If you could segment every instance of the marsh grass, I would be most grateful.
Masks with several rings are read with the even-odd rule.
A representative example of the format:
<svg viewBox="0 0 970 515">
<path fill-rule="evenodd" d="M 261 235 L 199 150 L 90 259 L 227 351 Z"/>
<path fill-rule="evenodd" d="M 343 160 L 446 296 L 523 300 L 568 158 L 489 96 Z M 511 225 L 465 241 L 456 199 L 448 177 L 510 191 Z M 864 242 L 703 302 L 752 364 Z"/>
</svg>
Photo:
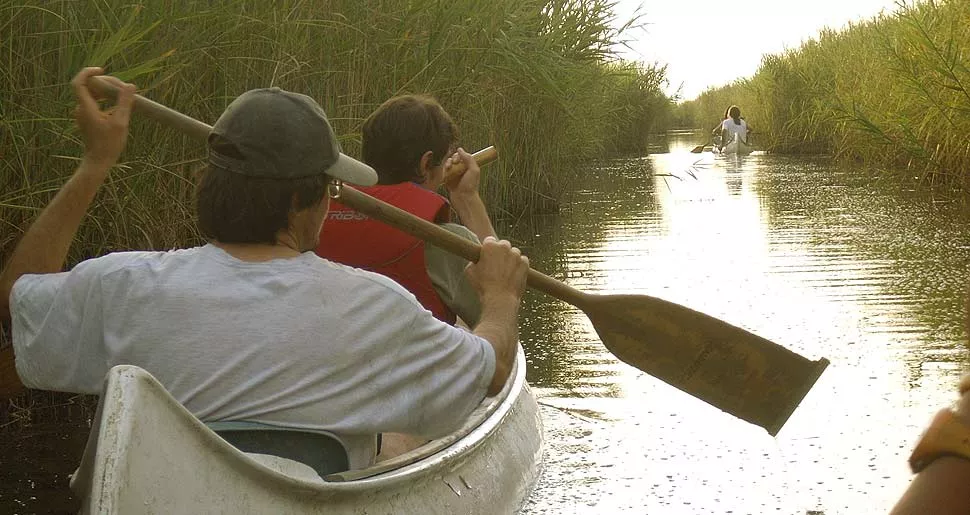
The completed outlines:
<svg viewBox="0 0 970 515">
<path fill-rule="evenodd" d="M 249 88 L 272 85 L 308 93 L 324 105 L 347 152 L 357 153 L 360 123 L 380 102 L 396 94 L 418 92 L 434 94 L 459 122 L 465 147 L 499 146 L 503 158 L 486 173 L 485 194 L 496 209 L 515 212 L 558 197 L 556 170 L 619 148 L 643 148 L 648 133 L 669 103 L 661 92 L 665 70 L 617 62 L 611 50 L 623 41 L 622 27 L 616 30 L 610 2 L 598 0 L 394 1 L 296 1 L 266 2 L 182 0 L 134 5 L 116 0 L 98 0 L 89 2 L 0 0 L 0 99 L 0 211 L 5 231 L 0 239 L 0 256 L 6 255 L 22 227 L 51 196 L 76 164 L 79 142 L 70 118 L 70 77 L 83 65 L 101 65 L 120 78 L 137 83 L 144 95 L 211 123 L 233 97 Z M 200 145 L 151 122 L 135 120 L 125 162 L 114 172 L 80 237 L 81 256 L 96 255 L 110 248 L 169 248 L 196 239 L 187 199 L 193 190 L 189 172 L 205 153 Z"/>
<path fill-rule="evenodd" d="M 97 65 L 139 86 L 141 94 L 211 124 L 235 96 L 254 87 L 277 86 L 311 95 L 324 107 L 347 153 L 357 155 L 361 121 L 383 101 L 396 94 L 427 93 L 437 97 L 458 122 L 466 149 L 497 145 L 502 159 L 485 170 L 483 192 L 492 212 L 511 218 L 534 210 L 555 209 L 560 193 L 559 172 L 608 152 L 644 148 L 648 134 L 671 105 L 662 92 L 665 69 L 618 62 L 612 50 L 624 42 L 624 27 L 613 20 L 612 3 L 605 0 L 389 0 L 371 3 L 354 0 L 283 0 L 271 2 L 236 0 L 178 0 L 135 3 L 118 0 L 0 0 L 0 267 L 29 222 L 52 197 L 77 165 L 81 145 L 71 115 L 73 101 L 69 80 L 82 66 Z M 194 172 L 200 168 L 206 151 L 200 143 L 136 115 L 123 161 L 111 174 L 78 233 L 67 264 L 118 249 L 166 249 L 199 243 L 191 202 Z"/>
<path fill-rule="evenodd" d="M 677 119 L 713 126 L 727 105 L 740 104 L 749 122 L 762 132 L 757 143 L 767 150 L 786 153 L 827 153 L 849 162 L 902 170 L 924 184 L 966 185 L 970 151 L 967 137 L 970 125 L 970 1 L 942 0 L 898 4 L 895 10 L 837 31 L 826 30 L 800 47 L 781 54 L 765 56 L 756 75 L 704 93 L 698 99 L 685 105 Z"/>
</svg>

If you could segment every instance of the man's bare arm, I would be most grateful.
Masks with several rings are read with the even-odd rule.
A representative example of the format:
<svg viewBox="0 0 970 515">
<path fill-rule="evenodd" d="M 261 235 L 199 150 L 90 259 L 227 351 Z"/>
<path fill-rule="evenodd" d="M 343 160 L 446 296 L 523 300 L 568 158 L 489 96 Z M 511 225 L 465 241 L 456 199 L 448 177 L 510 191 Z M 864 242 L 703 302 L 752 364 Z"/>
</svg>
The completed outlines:
<svg viewBox="0 0 970 515">
<path fill-rule="evenodd" d="M 85 145 L 85 150 L 79 167 L 50 203 L 30 226 L 16 247 L 0 275 L 0 320 L 9 321 L 11 317 L 9 299 L 14 284 L 23 274 L 60 272 L 64 265 L 68 251 L 80 224 L 95 195 L 107 176 L 109 169 L 117 162 L 127 137 L 134 86 L 109 77 L 120 90 L 117 106 L 104 111 L 100 109 L 94 96 L 86 85 L 88 78 L 104 71 L 93 66 L 80 71 L 72 81 L 78 102 L 76 117 Z"/>
<path fill-rule="evenodd" d="M 892 510 L 891 515 L 914 515 L 931 513 L 935 515 L 964 514 L 970 513 L 970 490 L 966 489 L 970 481 L 970 460 L 958 457 L 944 456 L 933 461 L 915 477 Z M 958 418 L 970 426 L 970 375 L 965 375 L 961 380 L 959 387 L 961 396 L 954 411 Z"/>
<path fill-rule="evenodd" d="M 517 296 L 495 296 L 482 299 L 482 314 L 480 323 L 474 328 L 473 332 L 490 343 L 495 353 L 496 361 L 495 372 L 488 389 L 488 395 L 494 395 L 500 392 L 511 373 L 515 358 L 518 341 L 518 315 L 520 300 Z"/>
<path fill-rule="evenodd" d="M 474 333 L 488 341 L 494 350 L 496 361 L 495 371 L 488 390 L 488 395 L 495 395 L 502 389 L 511 372 L 515 357 L 518 343 L 518 314 L 520 302 L 525 289 L 526 278 L 529 267 L 528 258 L 522 256 L 519 249 L 512 247 L 508 241 L 488 237 L 483 240 L 480 258 L 477 263 L 469 265 L 467 272 L 469 279 L 478 291 L 482 301 L 482 315 L 478 325 L 474 329 Z"/>
<path fill-rule="evenodd" d="M 461 161 L 466 166 L 466 171 L 445 185 L 449 191 L 451 202 L 460 219 L 462 224 L 472 231 L 481 241 L 490 236 L 497 237 L 486 209 L 478 191 L 480 182 L 480 169 L 473 157 L 461 148 L 449 159 L 453 162 Z"/>
<path fill-rule="evenodd" d="M 957 515 L 970 513 L 970 491 L 966 488 L 970 481 L 970 460 L 954 457 L 941 457 L 934 461 L 916 476 L 893 509 L 890 515 L 915 515 L 931 513 L 938 515 Z"/>
<path fill-rule="evenodd" d="M 496 233 L 492 225 L 483 201 L 477 192 L 466 196 L 458 195 L 452 195 L 451 200 L 462 224 L 471 230 L 481 240 L 488 236 L 497 237 Z"/>
<path fill-rule="evenodd" d="M 62 270 L 70 246 L 82 219 L 100 186 L 107 175 L 107 168 L 97 164 L 82 160 L 81 164 L 69 181 L 64 185 L 51 202 L 30 226 L 16 247 L 10 259 L 0 275 L 0 317 L 7 321 L 11 318 L 9 298 L 14 283 L 24 274 L 54 273 Z"/>
</svg>

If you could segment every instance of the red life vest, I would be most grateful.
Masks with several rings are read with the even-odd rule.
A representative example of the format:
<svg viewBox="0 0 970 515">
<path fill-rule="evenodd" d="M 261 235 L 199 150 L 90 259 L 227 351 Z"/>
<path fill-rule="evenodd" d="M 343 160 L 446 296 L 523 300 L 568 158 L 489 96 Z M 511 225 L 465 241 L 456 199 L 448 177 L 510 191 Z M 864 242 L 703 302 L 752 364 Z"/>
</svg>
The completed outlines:
<svg viewBox="0 0 970 515">
<path fill-rule="evenodd" d="M 424 242 L 404 232 L 372 219 L 332 199 L 321 234 L 320 241 L 316 252 L 319 256 L 343 264 L 379 273 L 393 279 L 415 295 L 418 301 L 437 318 L 450 324 L 455 324 L 456 316 L 441 299 L 435 290 L 427 272 Z M 368 187 L 357 187 L 360 191 L 411 213 L 427 221 L 438 223 L 450 221 L 450 209 L 445 198 L 416 184 L 408 182 L 392 185 L 379 185 Z"/>
</svg>

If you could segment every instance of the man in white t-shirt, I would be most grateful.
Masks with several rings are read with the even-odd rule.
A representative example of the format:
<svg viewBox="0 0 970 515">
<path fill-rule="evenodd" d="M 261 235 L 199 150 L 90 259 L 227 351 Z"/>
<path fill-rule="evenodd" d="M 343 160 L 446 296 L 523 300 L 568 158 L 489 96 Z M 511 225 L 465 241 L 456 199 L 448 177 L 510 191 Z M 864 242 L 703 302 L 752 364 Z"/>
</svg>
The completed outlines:
<svg viewBox="0 0 970 515">
<path fill-rule="evenodd" d="M 215 124 L 209 139 L 209 165 L 196 191 L 200 230 L 211 242 L 201 247 L 165 252 L 118 252 L 82 262 L 68 272 L 61 272 L 71 242 L 85 212 L 124 148 L 135 86 L 112 79 L 120 91 L 116 106 L 103 112 L 86 82 L 103 70 L 87 67 L 72 80 L 78 102 L 77 119 L 86 148 L 79 168 L 23 236 L 0 275 L 0 319 L 11 322 L 17 372 L 24 385 L 35 388 L 97 394 L 107 371 L 117 364 L 133 364 L 149 370 L 185 406 L 204 421 L 247 421 L 327 432 L 337 435 L 348 451 L 351 468 L 364 467 L 374 460 L 377 433 L 396 432 L 435 438 L 454 430 L 485 396 L 499 391 L 510 374 L 517 345 L 517 316 L 529 261 L 505 241 L 485 240 L 480 261 L 467 270 L 482 299 L 482 318 L 472 333 L 438 321 L 403 288 L 387 278 L 323 260 L 313 253 L 329 204 L 328 185 L 337 180 L 368 186 L 377 180 L 372 168 L 342 154 L 324 112 L 311 98 L 274 88 L 248 91 L 233 101 Z"/>
</svg>

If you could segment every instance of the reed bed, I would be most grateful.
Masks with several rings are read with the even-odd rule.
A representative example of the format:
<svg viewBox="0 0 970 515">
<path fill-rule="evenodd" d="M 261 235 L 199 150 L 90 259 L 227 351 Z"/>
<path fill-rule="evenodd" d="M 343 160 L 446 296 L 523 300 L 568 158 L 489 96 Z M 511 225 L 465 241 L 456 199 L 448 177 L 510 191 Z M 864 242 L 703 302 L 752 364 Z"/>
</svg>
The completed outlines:
<svg viewBox="0 0 970 515">
<path fill-rule="evenodd" d="M 503 156 L 484 173 L 483 194 L 498 216 L 555 208 L 560 193 L 557 172 L 606 153 L 641 148 L 671 104 L 662 92 L 665 69 L 620 62 L 612 50 L 624 41 L 626 25 L 618 24 L 608 0 L 385 0 L 370 2 L 351 0 L 160 0 L 137 3 L 118 0 L 0 0 L 0 267 L 29 222 L 61 186 L 77 164 L 81 144 L 71 118 L 73 99 L 68 80 L 83 66 L 98 65 L 122 79 L 136 83 L 142 94 L 210 124 L 237 94 L 254 87 L 277 86 L 311 95 L 325 108 L 347 153 L 357 154 L 361 121 L 384 100 L 396 94 L 423 93 L 435 95 L 460 125 L 462 144 L 471 151 L 494 143 Z M 198 143 L 136 115 L 126 153 L 96 200 L 71 250 L 69 264 L 118 249 L 166 249 L 199 243 L 191 205 L 194 174 L 202 165 L 206 149 Z"/>
<path fill-rule="evenodd" d="M 434 94 L 456 118 L 469 150 L 495 143 L 504 157 L 486 173 L 485 195 L 496 208 L 511 211 L 533 208 L 544 199 L 557 199 L 555 172 L 576 161 L 596 157 L 618 146 L 642 146 L 653 119 L 670 104 L 661 92 L 664 70 L 618 63 L 611 51 L 624 37 L 614 22 L 611 3 L 599 0 L 513 0 L 440 2 L 431 0 L 360 2 L 347 0 L 258 2 L 235 0 L 179 0 L 135 5 L 117 0 L 16 2 L 0 0 L 0 99 L 0 153 L 0 211 L 4 225 L 0 256 L 6 255 L 24 224 L 50 197 L 76 163 L 79 144 L 69 115 L 72 101 L 68 80 L 83 65 L 103 65 L 113 74 L 138 84 L 145 95 L 210 123 L 237 94 L 254 87 L 273 85 L 310 94 L 325 107 L 348 153 L 357 153 L 360 123 L 379 103 L 396 94 L 415 92 Z M 76 259 L 119 248 L 170 248 L 196 240 L 189 200 L 192 189 L 191 172 L 205 152 L 200 145 L 149 121 L 135 122 L 128 151 L 82 231 Z"/>
<path fill-rule="evenodd" d="M 924 183 L 966 186 L 970 162 L 970 70 L 967 65 L 970 54 L 970 2 L 958 0 L 937 0 L 917 3 L 900 3 L 895 10 L 839 30 L 824 30 L 814 39 L 786 53 L 765 56 L 756 74 L 720 88 L 709 90 L 681 107 L 676 118 L 711 127 L 720 119 L 726 106 L 738 103 L 750 124 L 761 132 L 756 143 L 770 151 L 788 153 L 825 153 L 849 162 L 902 171 Z"/>
</svg>

